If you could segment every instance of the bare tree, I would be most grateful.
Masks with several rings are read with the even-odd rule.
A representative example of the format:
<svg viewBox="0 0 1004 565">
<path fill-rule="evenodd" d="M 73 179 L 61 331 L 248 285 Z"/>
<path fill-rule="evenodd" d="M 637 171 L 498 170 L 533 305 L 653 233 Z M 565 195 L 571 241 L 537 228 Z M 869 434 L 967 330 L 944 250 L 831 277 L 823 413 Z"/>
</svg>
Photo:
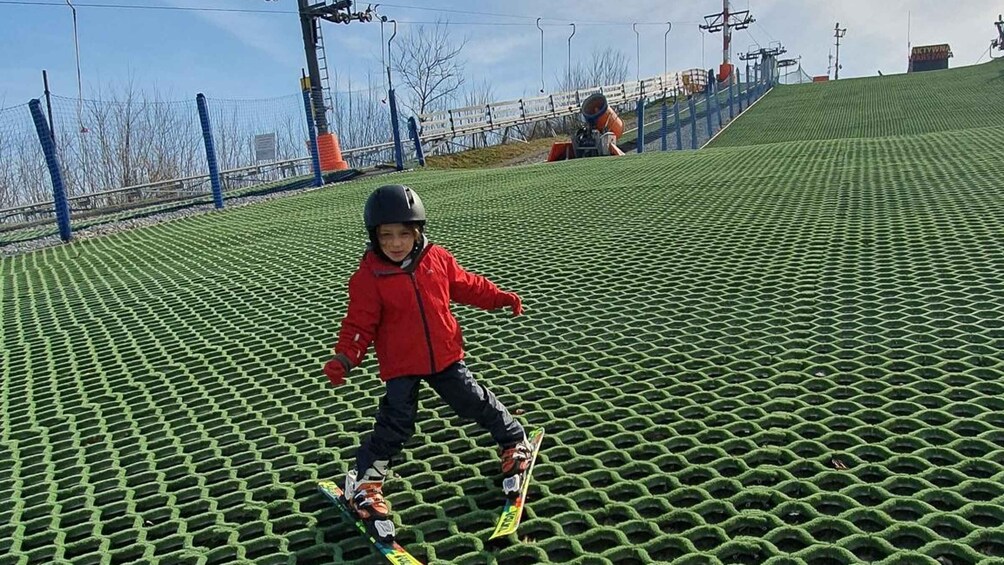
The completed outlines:
<svg viewBox="0 0 1004 565">
<path fill-rule="evenodd" d="M 555 82 L 560 85 L 560 89 L 567 92 L 577 90 L 586 91 L 595 90 L 603 86 L 617 84 L 627 81 L 629 74 L 628 57 L 621 51 L 609 47 L 603 50 L 594 49 L 586 63 L 578 63 L 566 72 L 562 72 L 560 76 L 555 75 Z M 567 133 L 575 131 L 581 124 L 581 120 L 577 115 L 549 121 L 548 126 L 556 132 Z M 527 135 L 532 136 L 537 134 L 540 127 L 523 132 Z"/>
<path fill-rule="evenodd" d="M 365 89 L 352 90 L 352 77 L 347 77 L 348 91 L 337 91 L 333 93 L 334 108 L 332 110 L 331 121 L 339 137 L 342 149 L 355 148 L 387 142 L 391 137 L 390 111 L 387 102 L 387 94 L 384 90 L 385 84 L 378 82 L 371 72 L 367 72 Z M 332 75 L 332 83 L 338 84 L 339 75 L 335 70 Z"/>
<path fill-rule="evenodd" d="M 588 76 L 593 86 L 598 86 L 622 83 L 626 81 L 628 76 L 628 57 L 621 51 L 608 46 L 604 51 L 594 50 L 592 53 Z"/>
<path fill-rule="evenodd" d="M 130 79 L 119 87 L 97 88 L 97 99 L 80 100 L 56 96 L 52 99 L 57 151 L 67 195 L 71 197 L 86 196 L 116 188 L 202 175 L 208 172 L 196 103 L 192 97 L 178 101 L 165 101 L 160 92 L 140 90 Z M 277 141 L 277 161 L 307 156 L 307 135 L 302 98 L 297 94 L 264 100 L 208 100 L 220 170 L 245 167 L 257 164 L 253 143 L 256 134 L 275 133 Z M 27 105 L 0 110 L 0 208 L 52 200 L 52 192 L 44 158 Z M 253 181 L 264 182 L 281 178 L 286 173 L 276 170 L 235 173 L 224 179 L 225 187 L 230 186 L 230 178 L 245 184 Z M 147 194 L 143 189 L 99 198 L 102 205 Z M 378 122 L 367 116 L 359 122 Z M 378 125 L 388 130 L 385 120 Z M 175 189 L 165 186 L 164 194 Z"/>
<path fill-rule="evenodd" d="M 406 97 L 405 106 L 415 115 L 421 115 L 442 106 L 458 93 L 465 82 L 464 71 L 466 66 L 460 56 L 467 42 L 465 38 L 456 43 L 451 37 L 447 22 L 438 20 L 432 28 L 421 25 L 412 29 L 396 44 L 392 58 L 393 69 L 399 76 L 410 95 Z"/>
<path fill-rule="evenodd" d="M 27 104 L 7 108 L 0 108 L 0 208 L 15 206 L 26 200 L 44 198 L 47 192 L 50 196 L 46 166 Z"/>
</svg>

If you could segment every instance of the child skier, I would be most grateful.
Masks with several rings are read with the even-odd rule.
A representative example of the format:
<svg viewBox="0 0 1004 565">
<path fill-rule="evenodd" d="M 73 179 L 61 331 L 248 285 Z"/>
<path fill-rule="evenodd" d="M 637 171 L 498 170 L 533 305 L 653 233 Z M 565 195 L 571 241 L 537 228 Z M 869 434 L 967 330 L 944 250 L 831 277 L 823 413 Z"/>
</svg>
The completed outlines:
<svg viewBox="0 0 1004 565">
<path fill-rule="evenodd" d="M 478 383 L 465 364 L 461 331 L 450 309 L 450 300 L 490 310 L 509 306 L 516 317 L 523 312 L 519 295 L 502 291 L 487 278 L 463 270 L 449 251 L 428 241 L 424 233 L 426 214 L 420 197 L 412 188 L 402 185 L 387 185 L 374 190 L 365 204 L 364 221 L 370 240 L 359 267 L 348 283 L 348 305 L 334 349 L 335 355 L 323 368 L 332 385 L 342 385 L 348 372 L 362 361 L 373 341 L 381 378 L 387 389 L 380 402 L 373 432 L 365 438 L 357 452 L 355 469 L 347 473 L 344 491 L 349 506 L 375 529 L 382 541 L 392 541 L 395 532 L 381 488 L 390 461 L 413 434 L 420 386 L 425 380 L 459 417 L 473 419 L 491 434 L 500 447 L 502 474 L 506 478 L 520 475 L 528 466 L 533 450 L 522 427 L 488 389 Z M 522 485 L 512 480 L 504 481 L 505 496 L 516 496 Z"/>
</svg>

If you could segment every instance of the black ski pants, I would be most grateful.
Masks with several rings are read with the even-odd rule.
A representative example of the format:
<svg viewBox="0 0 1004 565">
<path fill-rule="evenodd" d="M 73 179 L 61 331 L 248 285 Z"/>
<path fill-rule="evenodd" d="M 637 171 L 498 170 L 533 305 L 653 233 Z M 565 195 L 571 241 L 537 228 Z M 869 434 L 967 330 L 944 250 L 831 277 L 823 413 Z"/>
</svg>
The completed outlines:
<svg viewBox="0 0 1004 565">
<path fill-rule="evenodd" d="M 489 432 L 500 446 L 507 447 L 521 441 L 525 436 L 524 429 L 490 391 L 476 381 L 464 362 L 460 360 L 439 373 L 427 376 L 399 377 L 386 381 L 386 393 L 380 401 L 374 428 L 371 434 L 365 438 L 356 455 L 356 467 L 360 477 L 376 461 L 389 460 L 401 451 L 404 444 L 414 433 L 418 404 L 418 395 L 421 383 L 425 380 L 447 404 L 462 418 L 473 420 Z"/>
</svg>

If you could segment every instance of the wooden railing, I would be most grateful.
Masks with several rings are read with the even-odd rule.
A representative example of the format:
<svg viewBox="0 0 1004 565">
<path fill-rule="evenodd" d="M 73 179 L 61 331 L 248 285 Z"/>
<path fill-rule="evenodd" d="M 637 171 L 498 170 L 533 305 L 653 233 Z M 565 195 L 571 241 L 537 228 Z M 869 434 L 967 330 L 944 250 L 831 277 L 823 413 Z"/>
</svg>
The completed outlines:
<svg viewBox="0 0 1004 565">
<path fill-rule="evenodd" d="M 577 115 L 582 101 L 594 92 L 603 92 L 611 106 L 643 98 L 685 93 L 690 94 L 703 91 L 708 79 L 706 71 L 692 69 L 619 84 L 594 87 L 536 97 L 477 105 L 420 115 L 420 136 L 423 142 L 434 141 L 548 119 Z"/>
</svg>

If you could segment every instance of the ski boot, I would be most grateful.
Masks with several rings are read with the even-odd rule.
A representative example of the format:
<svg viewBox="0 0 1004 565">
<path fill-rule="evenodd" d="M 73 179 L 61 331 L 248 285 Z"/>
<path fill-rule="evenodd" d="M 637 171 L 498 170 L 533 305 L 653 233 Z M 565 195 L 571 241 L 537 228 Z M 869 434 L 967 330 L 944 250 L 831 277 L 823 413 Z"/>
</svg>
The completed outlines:
<svg viewBox="0 0 1004 565">
<path fill-rule="evenodd" d="M 378 461 L 364 472 L 362 478 L 357 478 L 357 470 L 350 470 L 346 475 L 344 494 L 347 506 L 365 523 L 373 536 L 383 543 L 393 543 L 395 534 L 395 527 L 390 515 L 389 507 L 384 498 L 382 491 L 383 481 L 386 474 L 387 461 Z"/>
<path fill-rule="evenodd" d="M 524 437 L 520 442 L 500 449 L 501 457 L 501 469 L 503 477 L 502 487 L 505 497 L 514 501 L 520 495 L 524 482 L 525 471 L 528 469 L 533 452 L 533 445 Z"/>
</svg>

